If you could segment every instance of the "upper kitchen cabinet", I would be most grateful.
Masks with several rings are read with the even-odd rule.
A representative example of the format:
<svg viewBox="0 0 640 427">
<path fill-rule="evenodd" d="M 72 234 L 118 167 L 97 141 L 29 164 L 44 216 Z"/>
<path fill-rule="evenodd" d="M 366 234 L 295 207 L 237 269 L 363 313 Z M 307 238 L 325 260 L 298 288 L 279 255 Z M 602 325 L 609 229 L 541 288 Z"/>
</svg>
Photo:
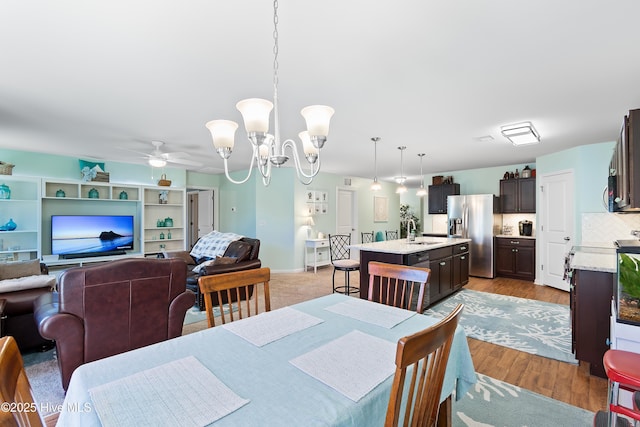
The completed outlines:
<svg viewBox="0 0 640 427">
<path fill-rule="evenodd" d="M 428 185 L 428 214 L 447 214 L 447 197 L 450 195 L 460 195 L 460 184 L 443 184 L 441 185 Z"/>
<path fill-rule="evenodd" d="M 535 213 L 536 209 L 536 178 L 521 178 L 517 179 L 500 180 L 500 200 L 502 213 Z"/>
<path fill-rule="evenodd" d="M 630 211 L 635 212 L 640 211 L 640 109 L 631 110 L 627 116 L 625 116 L 610 165 L 609 170 L 608 188 L 609 198 L 608 207 L 610 212 L 619 211 Z"/>
</svg>

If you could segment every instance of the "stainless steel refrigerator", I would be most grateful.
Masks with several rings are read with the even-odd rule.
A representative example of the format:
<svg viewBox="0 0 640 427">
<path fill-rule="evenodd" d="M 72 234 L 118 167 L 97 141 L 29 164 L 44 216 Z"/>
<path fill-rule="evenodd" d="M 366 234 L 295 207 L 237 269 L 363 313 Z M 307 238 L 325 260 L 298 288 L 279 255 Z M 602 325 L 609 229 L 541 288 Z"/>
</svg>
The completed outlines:
<svg viewBox="0 0 640 427">
<path fill-rule="evenodd" d="M 502 226 L 502 217 L 500 213 L 499 198 L 492 194 L 480 194 L 476 195 L 461 195 L 447 196 L 447 211 L 450 237 L 461 237 L 471 239 L 470 248 L 470 266 L 469 275 L 488 278 L 495 278 L 494 259 L 494 236 L 500 233 Z"/>
</svg>

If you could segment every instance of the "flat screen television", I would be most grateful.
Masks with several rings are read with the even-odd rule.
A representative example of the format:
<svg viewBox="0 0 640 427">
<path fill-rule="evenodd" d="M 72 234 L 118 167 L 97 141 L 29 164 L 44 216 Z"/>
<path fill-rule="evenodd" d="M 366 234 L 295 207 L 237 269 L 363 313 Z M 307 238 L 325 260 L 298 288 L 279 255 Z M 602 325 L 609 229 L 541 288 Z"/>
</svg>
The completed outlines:
<svg viewBox="0 0 640 427">
<path fill-rule="evenodd" d="M 62 258 L 72 258 L 123 254 L 134 248 L 134 218 L 130 215 L 51 215 L 51 244 L 52 254 L 58 255 Z"/>
</svg>

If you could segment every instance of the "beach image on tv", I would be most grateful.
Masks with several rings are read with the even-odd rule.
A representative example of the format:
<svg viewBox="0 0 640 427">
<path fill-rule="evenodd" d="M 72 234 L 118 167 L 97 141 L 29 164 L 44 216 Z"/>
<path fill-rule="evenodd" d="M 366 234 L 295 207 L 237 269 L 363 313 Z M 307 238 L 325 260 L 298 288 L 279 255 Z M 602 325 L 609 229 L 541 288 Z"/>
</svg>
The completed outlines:
<svg viewBox="0 0 640 427">
<path fill-rule="evenodd" d="M 77 254 L 91 254 L 127 250 L 133 249 L 134 229 L 133 216 L 108 216 L 90 215 L 86 216 L 76 215 L 53 215 L 51 221 L 52 241 L 51 239 L 52 254 L 64 255 Z"/>
</svg>

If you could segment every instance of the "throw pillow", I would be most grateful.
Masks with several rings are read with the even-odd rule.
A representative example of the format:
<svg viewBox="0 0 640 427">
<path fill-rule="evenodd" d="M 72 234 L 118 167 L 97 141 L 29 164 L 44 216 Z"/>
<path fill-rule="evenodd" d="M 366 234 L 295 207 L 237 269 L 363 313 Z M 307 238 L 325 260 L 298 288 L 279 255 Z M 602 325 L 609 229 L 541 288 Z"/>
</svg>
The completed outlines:
<svg viewBox="0 0 640 427">
<path fill-rule="evenodd" d="M 234 264 L 236 263 L 238 259 L 234 257 L 220 257 L 220 256 L 215 259 L 213 265 L 219 265 Z"/>
<path fill-rule="evenodd" d="M 40 261 L 36 259 L 37 260 L 2 263 L 0 263 L 0 280 L 11 279 L 41 274 Z"/>
</svg>

